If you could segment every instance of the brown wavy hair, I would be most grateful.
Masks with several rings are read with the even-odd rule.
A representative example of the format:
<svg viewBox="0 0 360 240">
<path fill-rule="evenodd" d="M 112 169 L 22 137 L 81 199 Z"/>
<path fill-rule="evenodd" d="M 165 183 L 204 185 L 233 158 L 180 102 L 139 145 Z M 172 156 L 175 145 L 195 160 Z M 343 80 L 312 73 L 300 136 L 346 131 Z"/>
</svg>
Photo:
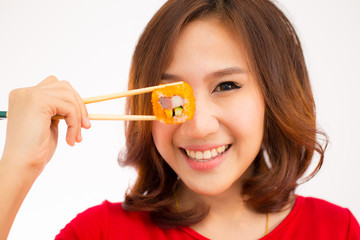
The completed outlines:
<svg viewBox="0 0 360 240">
<path fill-rule="evenodd" d="M 268 0 L 170 0 L 164 4 L 147 25 L 138 42 L 133 56 L 129 79 L 129 90 L 158 84 L 163 73 L 171 60 L 175 43 L 182 29 L 188 22 L 205 17 L 217 17 L 233 28 L 246 48 L 248 61 L 251 71 L 258 83 L 265 101 L 265 128 L 262 147 L 252 165 L 253 173 L 244 183 L 242 193 L 249 208 L 261 213 L 278 212 L 291 202 L 290 197 L 294 192 L 313 158 L 314 152 L 319 154 L 318 164 L 305 180 L 309 179 L 317 173 L 322 165 L 327 142 L 326 135 L 318 131 L 316 125 L 315 106 L 301 45 L 297 35 L 292 25 L 283 13 L 274 3 Z M 196 224 L 207 215 L 206 207 L 198 207 L 181 213 L 169 210 L 174 203 L 173 190 L 177 180 L 177 175 L 159 154 L 152 139 L 151 122 L 141 121 L 130 121 L 125 123 L 126 143 L 126 154 L 119 160 L 122 165 L 135 167 L 138 173 L 137 180 L 126 194 L 123 206 L 125 210 L 138 211 L 148 211 L 153 221 L 163 228 Z M 127 113 L 146 115 L 152 114 L 150 93 L 128 98 L 126 108 Z M 325 135 L 323 147 L 318 138 L 319 134 Z"/>
</svg>

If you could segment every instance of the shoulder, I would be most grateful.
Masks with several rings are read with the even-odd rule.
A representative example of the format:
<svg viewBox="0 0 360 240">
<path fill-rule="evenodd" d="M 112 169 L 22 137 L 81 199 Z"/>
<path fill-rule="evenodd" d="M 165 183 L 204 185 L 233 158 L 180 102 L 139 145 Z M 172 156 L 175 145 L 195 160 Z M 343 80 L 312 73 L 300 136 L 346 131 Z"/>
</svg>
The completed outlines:
<svg viewBox="0 0 360 240">
<path fill-rule="evenodd" d="M 296 201 L 297 201 L 296 206 L 294 206 L 294 210 L 297 211 L 300 218 L 308 219 L 309 222 L 316 225 L 322 225 L 326 224 L 328 226 L 341 227 L 342 225 L 345 229 L 350 225 L 357 221 L 352 214 L 349 209 L 345 208 L 321 199 L 310 197 L 304 197 L 298 196 Z"/>
<path fill-rule="evenodd" d="M 139 225 L 148 224 L 149 218 L 147 214 L 140 212 L 131 212 L 123 210 L 122 203 L 112 203 L 108 201 L 105 201 L 101 204 L 90 208 L 80 213 L 60 231 L 56 238 L 57 239 L 109 239 L 109 234 L 112 236 L 116 236 L 120 234 L 124 234 Z"/>
<path fill-rule="evenodd" d="M 297 196 L 294 206 L 289 214 L 269 235 L 267 239 L 273 239 L 270 237 L 275 237 L 278 239 L 334 239 L 338 240 L 343 239 L 360 239 L 360 227 L 358 222 L 349 210 L 324 200 L 318 198 Z"/>
<path fill-rule="evenodd" d="M 122 203 L 113 203 L 105 200 L 102 204 L 90 208 L 79 214 L 59 232 L 55 239 L 58 240 L 64 239 L 68 240 L 73 239 L 136 239 L 154 239 L 168 239 L 169 235 L 173 239 L 193 239 L 188 232 L 181 228 L 167 229 L 162 229 L 152 222 L 149 212 L 138 212 L 128 211 L 123 209 Z"/>
<path fill-rule="evenodd" d="M 298 196 L 296 201 L 299 201 L 300 208 L 307 213 L 312 214 L 310 215 L 319 214 L 319 217 L 324 217 L 328 218 L 328 217 L 332 218 L 339 217 L 343 218 L 343 217 L 347 218 L 349 214 L 349 210 L 346 208 L 344 208 L 324 200 L 312 197 L 304 197 Z"/>
</svg>

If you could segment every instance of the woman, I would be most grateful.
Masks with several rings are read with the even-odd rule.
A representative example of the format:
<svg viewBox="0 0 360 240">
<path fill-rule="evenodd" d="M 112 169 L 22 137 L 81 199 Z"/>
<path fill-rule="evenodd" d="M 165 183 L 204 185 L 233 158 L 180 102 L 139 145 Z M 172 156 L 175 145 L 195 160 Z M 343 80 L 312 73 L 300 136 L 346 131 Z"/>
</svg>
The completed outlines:
<svg viewBox="0 0 360 240">
<path fill-rule="evenodd" d="M 309 167 L 315 150 L 320 156 L 319 163 L 313 172 L 305 180 L 311 178 L 321 167 L 325 149 L 316 139 L 315 106 L 300 43 L 290 23 L 274 4 L 263 0 L 185 1 L 176 0 L 167 2 L 151 20 L 140 39 L 135 51 L 130 76 L 129 88 L 138 88 L 180 80 L 189 83 L 193 89 L 197 108 L 194 119 L 179 125 L 168 125 L 158 122 L 127 122 L 126 127 L 127 152 L 121 160 L 121 164 L 134 166 L 138 170 L 139 176 L 135 184 L 128 192 L 124 203 L 113 203 L 105 202 L 80 214 L 59 233 L 56 239 L 128 239 L 208 239 L 360 239 L 360 227 L 349 211 L 321 200 L 296 196 L 294 192 L 301 178 Z M 54 77 L 50 77 L 33 88 L 15 90 L 10 96 L 8 128 L 6 144 L 0 167 L 0 182 L 9 182 L 5 189 L 8 194 L 2 197 L 1 218 L 6 224 L 1 230 L 1 237 L 5 236 L 20 205 L 31 185 L 50 159 L 56 147 L 58 121 L 51 121 L 51 117 L 56 114 L 64 115 L 68 125 L 67 140 L 70 145 L 81 141 L 81 127 L 90 128 L 85 107 L 76 91 L 66 82 L 60 82 Z M 150 95 L 141 95 L 128 99 L 127 108 L 131 114 L 151 114 Z"/>
</svg>

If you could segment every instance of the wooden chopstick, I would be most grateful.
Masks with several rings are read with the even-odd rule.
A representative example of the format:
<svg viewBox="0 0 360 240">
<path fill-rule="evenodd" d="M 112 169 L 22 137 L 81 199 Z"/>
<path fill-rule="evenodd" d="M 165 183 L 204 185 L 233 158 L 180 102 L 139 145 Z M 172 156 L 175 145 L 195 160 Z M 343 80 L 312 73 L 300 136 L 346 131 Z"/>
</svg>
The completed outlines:
<svg viewBox="0 0 360 240">
<path fill-rule="evenodd" d="M 82 99 L 84 100 L 82 101 L 86 104 L 104 101 L 120 98 L 130 96 L 137 95 L 145 93 L 154 91 L 155 90 L 170 86 L 173 86 L 183 84 L 182 80 L 178 82 L 166 84 L 150 87 L 143 88 L 139 89 L 130 90 L 123 92 L 110 94 L 92 97 Z"/>
<path fill-rule="evenodd" d="M 148 115 L 120 115 L 102 114 L 89 114 L 88 116 L 90 120 L 116 120 L 135 121 L 140 121 L 138 120 L 147 121 L 152 121 L 157 119 L 156 116 Z M 55 115 L 57 116 L 52 117 L 52 120 L 57 120 L 64 119 L 64 117 L 59 115 Z"/>
<path fill-rule="evenodd" d="M 178 82 L 160 85 L 138 89 L 130 90 L 123 92 L 104 95 L 87 98 L 82 99 L 85 104 L 93 103 L 98 102 L 110 100 L 124 97 L 142 94 L 144 93 L 151 92 L 155 90 L 170 86 L 173 86 L 183 84 L 183 81 Z M 89 114 L 89 120 L 121 120 L 132 121 L 132 120 L 136 121 L 143 120 L 148 121 L 157 120 L 156 116 L 148 115 L 121 115 L 101 114 Z M 7 111 L 0 111 L 0 119 L 7 119 Z M 56 115 L 51 118 L 54 120 L 64 119 L 64 116 Z"/>
<path fill-rule="evenodd" d="M 138 89 L 130 90 L 123 92 L 104 95 L 87 98 L 84 98 L 83 101 L 86 104 L 110 100 L 129 96 L 137 95 L 149 92 L 166 87 L 171 86 L 179 85 L 184 83 L 181 81 L 173 83 L 165 84 L 149 87 Z M 156 120 L 156 116 L 148 115 L 120 115 L 100 114 L 90 114 L 88 115 L 90 120 L 116 120 L 137 121 L 141 120 L 145 121 L 149 121 Z M 57 115 L 56 118 L 61 119 L 64 117 Z"/>
<path fill-rule="evenodd" d="M 150 115 L 121 115 L 101 114 L 88 114 L 89 119 L 92 120 L 116 120 L 135 121 L 140 121 L 138 120 L 149 121 L 155 120 L 157 119 L 156 116 Z M 7 111 L 0 111 L 0 120 L 7 119 Z M 52 117 L 52 120 L 57 120 L 64 119 L 64 116 L 58 115 L 56 115 Z"/>
</svg>

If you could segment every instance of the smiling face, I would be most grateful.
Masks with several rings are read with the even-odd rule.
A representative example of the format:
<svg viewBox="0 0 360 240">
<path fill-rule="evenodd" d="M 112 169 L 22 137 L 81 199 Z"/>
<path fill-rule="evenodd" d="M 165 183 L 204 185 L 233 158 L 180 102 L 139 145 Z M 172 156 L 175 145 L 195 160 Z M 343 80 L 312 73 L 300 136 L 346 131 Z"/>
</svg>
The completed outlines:
<svg viewBox="0 0 360 240">
<path fill-rule="evenodd" d="M 179 80 L 184 81 L 191 85 L 196 101 L 196 109 L 193 119 L 180 125 L 170 125 L 155 121 L 152 126 L 152 133 L 156 147 L 161 155 L 182 180 L 188 188 L 201 195 L 214 195 L 222 193 L 239 180 L 254 160 L 260 149 L 263 137 L 265 107 L 263 98 L 255 79 L 253 79 L 246 59 L 246 53 L 232 31 L 228 28 L 217 18 L 208 18 L 191 21 L 183 29 L 176 43 L 173 57 L 163 76 L 162 82 L 166 83 Z"/>
</svg>

